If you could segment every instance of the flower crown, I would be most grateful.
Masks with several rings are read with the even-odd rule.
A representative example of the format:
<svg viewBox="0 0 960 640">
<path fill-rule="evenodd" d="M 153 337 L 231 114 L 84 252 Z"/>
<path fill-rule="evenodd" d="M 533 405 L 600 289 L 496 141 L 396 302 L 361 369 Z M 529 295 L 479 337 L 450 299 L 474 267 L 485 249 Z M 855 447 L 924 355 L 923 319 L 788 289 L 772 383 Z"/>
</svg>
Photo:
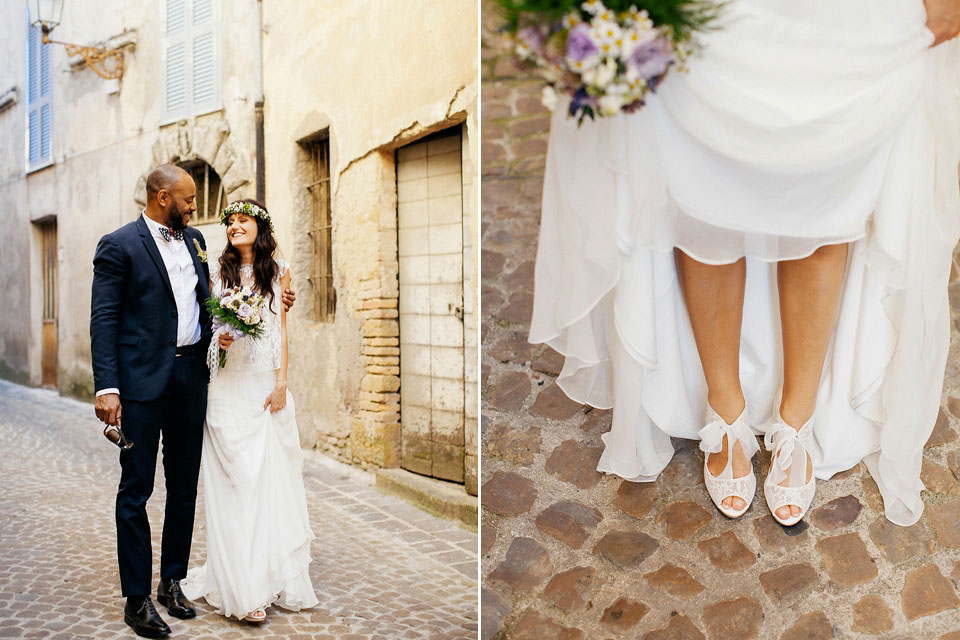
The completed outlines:
<svg viewBox="0 0 960 640">
<path fill-rule="evenodd" d="M 231 204 L 225 208 L 220 213 L 220 222 L 226 226 L 231 215 L 236 214 L 243 214 L 258 218 L 268 225 L 272 234 L 275 230 L 270 216 L 267 211 L 260 207 L 251 203 L 238 201 Z"/>
</svg>

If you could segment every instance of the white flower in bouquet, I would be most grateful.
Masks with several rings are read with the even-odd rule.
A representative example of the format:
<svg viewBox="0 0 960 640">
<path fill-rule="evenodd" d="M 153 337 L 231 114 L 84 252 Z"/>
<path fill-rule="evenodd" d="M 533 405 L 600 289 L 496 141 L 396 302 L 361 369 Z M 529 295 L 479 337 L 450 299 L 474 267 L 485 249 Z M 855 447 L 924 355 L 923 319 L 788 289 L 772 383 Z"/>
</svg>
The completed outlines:
<svg viewBox="0 0 960 640">
<path fill-rule="evenodd" d="M 634 5 L 628 12 L 629 20 L 631 24 L 641 30 L 649 30 L 654 27 L 654 23 L 649 17 L 647 10 L 637 10 Z"/>
<path fill-rule="evenodd" d="M 609 43 L 601 43 L 598 45 L 601 52 L 605 57 L 611 58 L 615 58 L 621 56 L 620 44 L 617 42 L 613 42 Z"/>
<path fill-rule="evenodd" d="M 545 108 L 552 112 L 556 108 L 559 97 L 557 92 L 552 86 L 548 85 L 543 87 L 541 98 L 541 101 Z"/>
<path fill-rule="evenodd" d="M 562 20 L 562 25 L 565 29 L 570 30 L 582 22 L 582 19 L 577 11 L 572 11 L 564 16 Z"/>
<path fill-rule="evenodd" d="M 542 78 L 548 83 L 559 84 L 562 80 L 564 76 L 564 69 L 551 64 L 547 64 L 540 68 L 539 71 Z"/>
<path fill-rule="evenodd" d="M 581 4 L 581 8 L 586 12 L 592 15 L 596 15 L 601 12 L 605 10 L 605 7 L 600 0 L 586 0 Z"/>
<path fill-rule="evenodd" d="M 614 45 L 622 37 L 622 29 L 614 20 L 605 20 L 593 19 L 591 30 L 595 41 L 602 45 L 607 44 Z"/>
<path fill-rule="evenodd" d="M 605 89 L 612 83 L 616 76 L 617 70 L 617 62 L 613 59 L 607 58 L 604 63 L 594 68 L 584 72 L 583 76 L 588 85 L 601 89 Z"/>
<path fill-rule="evenodd" d="M 622 94 L 614 93 L 606 93 L 598 99 L 598 105 L 601 115 L 609 116 L 616 115 L 622 108 L 625 104 L 624 97 Z"/>
</svg>

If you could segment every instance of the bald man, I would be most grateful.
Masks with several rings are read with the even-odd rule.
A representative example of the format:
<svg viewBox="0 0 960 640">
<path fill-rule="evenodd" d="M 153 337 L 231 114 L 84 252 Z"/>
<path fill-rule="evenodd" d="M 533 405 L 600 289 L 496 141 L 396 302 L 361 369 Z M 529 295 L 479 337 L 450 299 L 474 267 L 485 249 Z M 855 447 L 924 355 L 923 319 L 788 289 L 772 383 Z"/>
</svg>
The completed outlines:
<svg viewBox="0 0 960 640">
<path fill-rule="evenodd" d="M 109 425 L 118 425 L 122 415 L 123 432 L 135 446 L 120 453 L 121 476 L 116 503 L 118 555 L 122 593 L 127 598 L 123 620 L 140 636 L 156 638 L 170 634 L 170 629 L 157 612 L 150 597 L 152 582 L 152 550 L 146 503 L 153 490 L 158 447 L 162 435 L 166 501 L 161 544 L 159 600 L 174 617 L 193 618 L 196 611 L 179 589 L 179 580 L 186 576 L 193 528 L 208 378 L 205 355 L 211 334 L 210 319 L 202 302 L 209 296 L 209 267 L 198 258 L 196 246 L 206 249 L 203 234 L 186 226 L 196 209 L 196 187 L 190 175 L 178 166 L 164 165 L 151 172 L 146 183 L 147 206 L 136 220 L 101 238 L 95 252 L 90 329 L 97 416 Z"/>
</svg>

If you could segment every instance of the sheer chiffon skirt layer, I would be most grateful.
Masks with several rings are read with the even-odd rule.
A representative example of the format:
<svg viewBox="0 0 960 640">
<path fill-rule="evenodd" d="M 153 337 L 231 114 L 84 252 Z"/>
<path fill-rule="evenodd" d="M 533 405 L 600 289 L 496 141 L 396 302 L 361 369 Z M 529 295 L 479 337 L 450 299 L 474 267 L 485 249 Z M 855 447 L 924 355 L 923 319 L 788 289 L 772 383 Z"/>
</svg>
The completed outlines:
<svg viewBox="0 0 960 640">
<path fill-rule="evenodd" d="M 286 408 L 273 413 L 263 410 L 263 403 L 273 389 L 275 376 L 274 371 L 231 370 L 229 356 L 226 366 L 209 386 L 206 424 L 204 434 L 202 468 L 207 536 L 207 559 L 204 565 L 190 570 L 182 589 L 190 599 L 202 597 L 222 615 L 241 618 L 258 608 L 274 604 L 293 611 L 311 607 L 318 603 L 309 577 L 310 545 L 315 536 L 309 524 L 302 473 L 303 462 L 292 396 L 288 392 Z"/>
<path fill-rule="evenodd" d="M 821 245 L 851 242 L 841 302 L 818 393 L 811 453 L 818 477 L 825 479 L 865 460 L 883 495 L 887 519 L 904 526 L 917 522 L 922 512 L 920 471 L 923 446 L 936 422 L 949 341 L 948 277 L 960 227 L 957 168 L 960 157 L 960 43 L 951 42 L 932 49 L 922 1 L 849 0 L 843 3 L 787 0 L 734 0 L 687 73 L 672 72 L 640 112 L 576 125 L 559 106 L 552 121 L 544 187 L 530 341 L 547 343 L 567 358 L 557 382 L 573 400 L 615 411 L 598 469 L 637 481 L 653 481 L 673 456 L 670 437 L 696 438 L 706 416 L 706 385 L 675 271 L 674 246 L 702 262 L 721 264 L 747 257 L 747 276 L 741 348 L 741 378 L 753 429 L 762 434 L 772 425 L 783 374 L 775 261 L 808 256 Z"/>
</svg>

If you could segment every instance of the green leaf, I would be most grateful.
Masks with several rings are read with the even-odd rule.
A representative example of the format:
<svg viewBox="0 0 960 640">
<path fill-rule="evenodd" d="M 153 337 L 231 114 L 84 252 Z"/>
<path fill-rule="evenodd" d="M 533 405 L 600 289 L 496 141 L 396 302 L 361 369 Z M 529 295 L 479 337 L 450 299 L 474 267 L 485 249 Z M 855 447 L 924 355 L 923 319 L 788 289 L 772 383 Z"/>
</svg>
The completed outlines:
<svg viewBox="0 0 960 640">
<path fill-rule="evenodd" d="M 618 14 L 628 10 L 633 6 L 640 10 L 646 10 L 656 26 L 667 26 L 673 31 L 675 40 L 682 41 L 689 39 L 694 32 L 708 29 L 726 3 L 710 0 L 607 0 L 604 5 Z M 502 16 L 508 30 L 515 33 L 521 27 L 532 24 L 554 23 L 561 20 L 563 16 L 574 10 L 578 11 L 585 21 L 591 17 L 580 8 L 581 2 L 577 0 L 496 0 L 498 11 Z"/>
</svg>

